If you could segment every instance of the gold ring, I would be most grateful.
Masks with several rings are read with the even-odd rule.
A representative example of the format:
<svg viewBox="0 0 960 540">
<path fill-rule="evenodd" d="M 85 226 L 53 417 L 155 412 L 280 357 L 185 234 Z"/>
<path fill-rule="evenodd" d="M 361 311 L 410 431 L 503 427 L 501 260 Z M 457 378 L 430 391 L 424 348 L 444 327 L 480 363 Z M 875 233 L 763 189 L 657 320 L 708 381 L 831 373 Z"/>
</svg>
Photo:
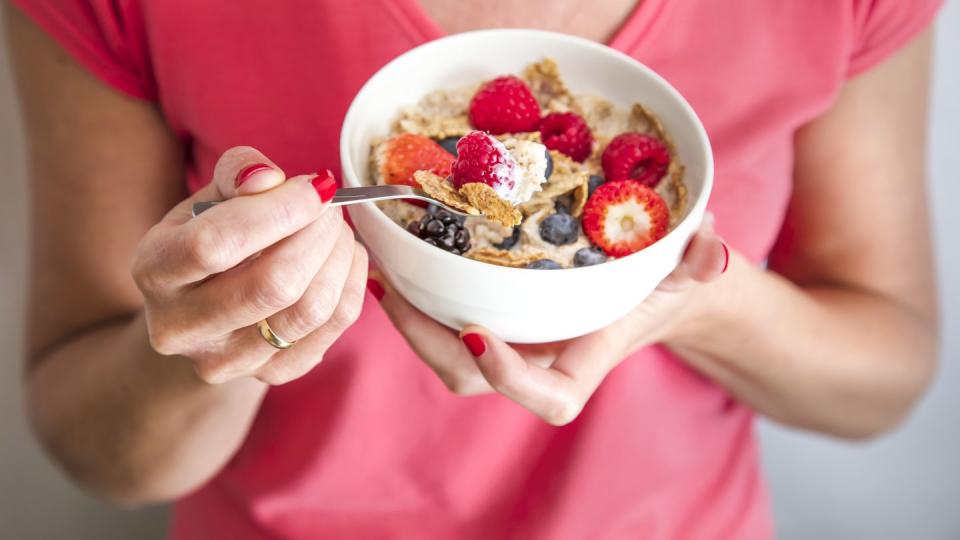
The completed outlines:
<svg viewBox="0 0 960 540">
<path fill-rule="evenodd" d="M 276 348 L 283 350 L 291 348 L 297 341 L 287 341 L 277 335 L 270 327 L 266 319 L 256 323 L 260 334 L 267 343 Z"/>
</svg>

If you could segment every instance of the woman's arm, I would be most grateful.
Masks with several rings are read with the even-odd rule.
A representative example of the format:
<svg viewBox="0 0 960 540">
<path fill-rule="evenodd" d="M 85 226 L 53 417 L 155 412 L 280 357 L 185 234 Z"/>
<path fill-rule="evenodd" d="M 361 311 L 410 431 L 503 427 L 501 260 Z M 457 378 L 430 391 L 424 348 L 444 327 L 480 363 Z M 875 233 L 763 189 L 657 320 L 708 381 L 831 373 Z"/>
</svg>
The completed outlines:
<svg viewBox="0 0 960 540">
<path fill-rule="evenodd" d="M 732 252 L 728 252 L 708 221 L 694 237 L 678 269 L 629 315 L 604 329 L 571 341 L 533 346 L 510 346 L 481 327 L 467 326 L 458 336 L 417 311 L 385 283 L 381 304 L 417 352 L 454 392 L 468 394 L 497 391 L 555 425 L 572 421 L 610 370 L 635 348 L 662 342 L 670 346 L 685 360 L 757 410 L 787 424 L 844 437 L 862 438 L 890 428 L 904 416 L 929 382 L 935 362 L 937 315 L 924 185 L 924 140 L 930 35 L 924 35 L 880 67 L 848 83 L 831 111 L 802 129 L 796 138 L 795 187 L 783 233 L 770 259 L 770 270 L 759 268 Z"/>
<path fill-rule="evenodd" d="M 930 381 L 935 367 L 938 319 L 925 186 L 925 145 L 930 46 L 929 31 L 882 65 L 848 83 L 831 110 L 799 131 L 796 137 L 795 186 L 783 231 L 765 271 L 734 255 L 729 273 L 707 288 L 709 301 L 699 308 L 698 322 L 686 331 L 679 329 L 671 344 L 692 364 L 730 389 L 734 394 L 763 413 L 786 424 L 845 437 L 866 437 L 891 427 L 902 419 Z"/>
<path fill-rule="evenodd" d="M 367 260 L 338 212 L 324 210 L 322 190 L 308 177 L 291 179 L 263 194 L 256 194 L 285 180 L 274 165 L 238 187 L 238 170 L 267 160 L 253 149 L 235 149 L 221 157 L 212 183 L 199 196 L 211 199 L 241 195 L 190 221 L 188 199 L 169 212 L 184 196 L 184 149 L 153 105 L 119 95 L 91 77 L 18 11 L 7 8 L 7 27 L 24 119 L 29 154 L 32 250 L 25 385 L 31 424 L 48 451 L 81 484 L 120 503 L 133 504 L 174 498 L 202 484 L 221 468 L 243 441 L 267 386 L 253 377 L 276 384 L 294 378 L 320 360 L 324 349 L 354 320 L 362 302 Z M 263 342 L 249 324 L 270 315 L 272 325 L 300 333 L 281 336 L 302 341 L 283 356 Z M 261 249 L 264 255 L 243 268 L 218 274 Z M 288 260 L 309 241 L 317 256 Z M 335 302 L 320 310 L 318 295 Z M 324 320 L 308 320 L 303 314 L 322 314 Z M 310 293 L 325 286 L 331 293 Z"/>
</svg>

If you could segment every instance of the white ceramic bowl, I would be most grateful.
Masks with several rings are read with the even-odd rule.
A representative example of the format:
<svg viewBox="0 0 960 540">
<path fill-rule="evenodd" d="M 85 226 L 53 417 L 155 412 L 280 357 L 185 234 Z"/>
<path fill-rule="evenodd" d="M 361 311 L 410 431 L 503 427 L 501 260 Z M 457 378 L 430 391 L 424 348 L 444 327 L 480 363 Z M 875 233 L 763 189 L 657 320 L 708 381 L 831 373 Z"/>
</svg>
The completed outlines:
<svg viewBox="0 0 960 540">
<path fill-rule="evenodd" d="M 688 213 L 673 231 L 651 246 L 630 256 L 594 266 L 550 271 L 501 267 L 453 255 L 423 242 L 392 221 L 372 203 L 349 206 L 349 212 L 358 233 L 382 272 L 409 302 L 439 322 L 458 330 L 468 323 L 480 324 L 508 342 L 529 343 L 556 341 L 586 334 L 616 321 L 640 303 L 676 267 L 687 244 L 701 222 L 712 184 L 713 166 L 711 149 L 705 130 L 691 107 L 669 83 L 636 60 L 598 43 L 562 34 L 528 30 L 486 30 L 455 35 L 424 44 L 394 59 L 368 81 L 354 99 L 345 118 L 341 134 L 341 156 L 344 186 L 359 186 L 368 183 L 370 142 L 374 137 L 386 135 L 401 106 L 412 104 L 433 90 L 480 82 L 504 74 L 519 74 L 526 65 L 550 56 L 557 61 L 563 78 L 574 93 L 595 93 L 625 107 L 641 101 L 658 115 L 675 142 L 686 169 L 685 181 L 688 188 Z"/>
</svg>

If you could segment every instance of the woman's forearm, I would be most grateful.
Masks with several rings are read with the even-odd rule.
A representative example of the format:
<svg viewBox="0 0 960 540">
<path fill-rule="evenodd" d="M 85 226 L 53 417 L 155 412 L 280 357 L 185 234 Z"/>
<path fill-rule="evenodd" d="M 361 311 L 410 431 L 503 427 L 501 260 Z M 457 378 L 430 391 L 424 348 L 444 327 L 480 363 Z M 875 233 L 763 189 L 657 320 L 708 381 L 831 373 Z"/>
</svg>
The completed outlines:
<svg viewBox="0 0 960 540">
<path fill-rule="evenodd" d="M 56 460 L 80 483 L 110 499 L 128 505 L 172 499 L 196 487 L 216 473 L 242 443 L 267 386 L 251 378 L 212 386 L 199 380 L 187 358 L 159 355 L 150 346 L 142 313 L 134 318 L 99 327 L 74 338 L 38 359 L 28 374 L 28 406 L 35 431 Z"/>
<path fill-rule="evenodd" d="M 764 414 L 788 425 L 844 437 L 859 438 L 870 436 L 895 425 L 906 413 L 930 380 L 935 365 L 936 323 L 890 300 L 866 291 L 830 285 L 800 287 L 774 273 L 756 267 L 741 257 L 733 256 L 730 271 L 711 287 L 702 311 L 670 345 L 692 365 L 721 383 L 737 397 Z"/>
</svg>

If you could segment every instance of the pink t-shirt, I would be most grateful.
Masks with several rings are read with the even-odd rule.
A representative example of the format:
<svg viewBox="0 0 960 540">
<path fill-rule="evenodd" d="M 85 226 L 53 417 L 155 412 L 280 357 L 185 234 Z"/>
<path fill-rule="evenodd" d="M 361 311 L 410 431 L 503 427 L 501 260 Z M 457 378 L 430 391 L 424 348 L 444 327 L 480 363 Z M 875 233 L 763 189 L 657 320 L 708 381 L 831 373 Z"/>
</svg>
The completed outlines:
<svg viewBox="0 0 960 540">
<path fill-rule="evenodd" d="M 535 538 L 759 539 L 772 537 L 769 503 L 760 470 L 751 411 L 660 347 L 636 352 L 611 373 L 577 420 L 564 428 L 552 428 L 500 395 L 463 398 L 452 395 L 408 347 L 370 295 L 360 319 L 335 345 L 316 369 L 300 380 L 270 390 L 243 447 L 212 481 L 175 505 L 171 536 L 176 539 L 343 538 Z M 217 155 L 233 145 L 257 146 L 292 175 L 337 166 L 339 126 L 352 96 L 372 73 L 399 53 L 444 34 L 414 0 L 241 0 L 196 2 L 192 0 L 18 0 L 14 1 L 95 75 L 124 94 L 158 103 L 171 127 L 188 144 L 188 188 L 195 190 L 209 180 Z M 674 84 L 700 113 L 715 147 L 716 183 L 711 204 L 720 234 L 752 261 L 763 261 L 775 240 L 791 190 L 792 139 L 796 129 L 829 108 L 846 80 L 878 63 L 929 24 L 941 0 L 741 0 L 736 2 L 643 0 L 609 44 L 651 66 Z"/>
</svg>

